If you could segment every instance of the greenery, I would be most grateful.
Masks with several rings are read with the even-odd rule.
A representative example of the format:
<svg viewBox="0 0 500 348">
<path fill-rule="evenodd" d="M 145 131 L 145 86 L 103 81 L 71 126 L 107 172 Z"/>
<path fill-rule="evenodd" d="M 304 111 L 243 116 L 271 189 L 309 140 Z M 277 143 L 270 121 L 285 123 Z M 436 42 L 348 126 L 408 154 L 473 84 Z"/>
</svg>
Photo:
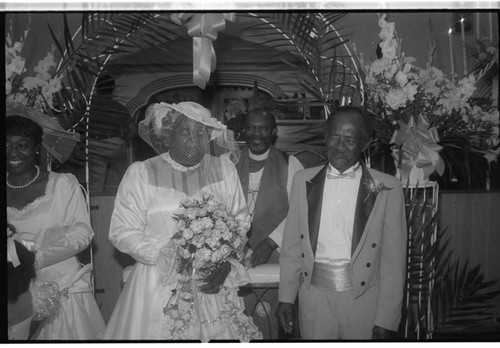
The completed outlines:
<svg viewBox="0 0 500 348">
<path fill-rule="evenodd" d="M 485 281 L 480 265 L 472 266 L 466 261 L 457 259 L 449 243 L 448 230 L 438 230 L 437 221 L 436 202 L 432 201 L 433 187 L 405 188 L 407 206 L 408 242 L 407 282 L 406 284 L 403 317 L 400 330 L 401 337 L 410 340 L 426 340 L 441 332 L 462 332 L 470 328 L 476 328 L 487 323 L 494 318 L 492 311 L 494 302 L 500 291 L 491 289 L 494 285 L 499 284 L 497 280 Z"/>
</svg>

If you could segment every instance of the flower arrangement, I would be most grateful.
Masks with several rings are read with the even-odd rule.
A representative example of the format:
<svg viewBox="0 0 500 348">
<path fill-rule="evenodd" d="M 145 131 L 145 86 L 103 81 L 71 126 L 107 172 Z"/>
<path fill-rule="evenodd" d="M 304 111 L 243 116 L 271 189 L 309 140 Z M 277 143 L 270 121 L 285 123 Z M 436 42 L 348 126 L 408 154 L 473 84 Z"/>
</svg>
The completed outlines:
<svg viewBox="0 0 500 348">
<path fill-rule="evenodd" d="M 53 54 L 54 48 L 48 52 L 45 58 L 39 61 L 37 66 L 33 68 L 34 76 L 28 72 L 25 66 L 25 60 L 21 54 L 26 38 L 29 32 L 29 28 L 26 29 L 19 41 L 15 41 L 11 22 L 9 28 L 6 32 L 5 49 L 5 74 L 6 101 L 12 103 L 19 103 L 31 108 L 39 109 L 45 112 L 49 112 L 53 108 L 54 100 L 54 96 L 61 88 L 61 78 L 57 76 L 53 77 L 50 72 L 56 65 Z"/>
<path fill-rule="evenodd" d="M 246 228 L 226 206 L 216 201 L 212 195 L 204 194 L 200 200 L 194 199 L 189 199 L 182 202 L 179 212 L 174 216 L 178 230 L 171 238 L 177 241 L 177 251 L 175 267 L 178 273 L 178 283 L 176 289 L 172 289 L 172 295 L 163 310 L 164 314 L 172 319 L 167 321 L 164 334 L 171 339 L 199 339 L 199 329 L 198 316 L 192 314 L 196 306 L 197 296 L 195 288 L 197 281 L 204 281 L 220 269 L 229 258 L 242 259 L 244 242 L 243 238 Z M 223 286 L 219 293 L 226 298 L 226 302 L 230 300 L 231 293 Z M 232 310 L 244 310 L 236 305 L 238 301 L 229 301 L 233 303 Z M 220 317 L 213 320 L 220 320 Z"/>
<path fill-rule="evenodd" d="M 178 256 L 176 261 L 178 273 L 190 275 L 195 272 L 197 280 L 204 280 L 219 269 L 225 262 L 229 258 L 241 259 L 243 255 L 243 236 L 242 227 L 235 215 L 222 204 L 216 201 L 212 195 L 204 194 L 201 200 L 191 199 L 182 202 L 180 212 L 174 216 L 179 230 L 172 238 L 178 240 Z"/>
<path fill-rule="evenodd" d="M 432 60 L 434 49 L 432 44 L 428 57 L 428 61 L 425 69 L 420 68 L 415 65 L 416 61 L 413 57 L 406 56 L 401 47 L 401 40 L 396 34 L 395 23 L 386 21 L 386 14 L 380 14 L 378 22 L 380 29 L 379 37 L 381 41 L 379 45 L 381 52 L 381 57 L 375 60 L 369 66 L 363 66 L 363 60 L 361 55 L 360 60 L 366 77 L 365 82 L 367 98 L 366 105 L 369 111 L 379 120 L 378 125 L 374 127 L 378 137 L 383 143 L 390 144 L 393 133 L 405 125 L 415 124 L 416 120 L 423 116 L 429 130 L 435 127 L 437 136 L 432 145 L 446 143 L 442 139 L 455 139 L 459 137 L 465 139 L 470 149 L 484 155 L 488 154 L 493 145 L 492 140 L 498 137 L 498 109 L 479 105 L 473 98 L 473 94 L 476 89 L 476 77 L 472 74 L 459 79 L 454 76 L 447 78 L 442 71 L 432 66 Z M 397 161 L 399 157 L 397 150 L 394 155 Z M 420 155 L 415 152 L 414 157 Z"/>
</svg>

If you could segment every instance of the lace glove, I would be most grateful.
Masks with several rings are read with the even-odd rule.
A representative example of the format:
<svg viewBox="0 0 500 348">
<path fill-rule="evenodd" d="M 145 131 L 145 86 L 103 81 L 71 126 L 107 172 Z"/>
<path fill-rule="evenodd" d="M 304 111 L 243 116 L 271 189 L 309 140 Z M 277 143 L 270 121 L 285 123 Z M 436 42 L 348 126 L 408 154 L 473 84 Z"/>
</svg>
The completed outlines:
<svg viewBox="0 0 500 348">
<path fill-rule="evenodd" d="M 55 315 L 57 311 L 59 303 L 60 293 L 58 284 L 54 282 L 46 281 L 34 281 L 30 288 L 32 295 L 34 318 L 32 319 L 38 321 L 50 316 Z"/>
<path fill-rule="evenodd" d="M 158 270 L 160 274 L 161 284 L 164 286 L 174 281 L 171 276 L 173 271 L 175 267 L 176 247 L 175 247 L 174 243 L 170 242 L 162 247 L 159 250 L 155 260 Z"/>
<path fill-rule="evenodd" d="M 206 283 L 199 287 L 199 290 L 207 294 L 214 294 L 219 292 L 231 270 L 231 263 L 227 260 L 222 267 L 218 271 L 211 275 L 203 281 Z"/>
</svg>

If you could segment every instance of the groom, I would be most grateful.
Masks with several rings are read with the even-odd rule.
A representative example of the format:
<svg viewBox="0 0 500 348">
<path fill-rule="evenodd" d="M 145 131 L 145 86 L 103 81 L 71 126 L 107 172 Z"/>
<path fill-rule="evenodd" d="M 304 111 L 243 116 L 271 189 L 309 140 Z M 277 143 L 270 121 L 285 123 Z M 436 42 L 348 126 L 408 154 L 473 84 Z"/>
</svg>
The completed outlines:
<svg viewBox="0 0 500 348">
<path fill-rule="evenodd" d="M 328 120 L 325 134 L 329 164 L 300 171 L 296 174 L 293 181 L 290 206 L 285 229 L 280 260 L 279 304 L 277 315 L 285 331 L 291 334 L 297 315 L 293 305 L 298 295 L 300 332 L 303 339 L 344 339 L 359 340 L 380 339 L 387 340 L 395 337 L 401 317 L 404 283 L 407 233 L 403 191 L 401 184 L 396 178 L 368 168 L 360 160 L 363 151 L 370 142 L 362 110 L 354 107 L 341 107 Z"/>
</svg>

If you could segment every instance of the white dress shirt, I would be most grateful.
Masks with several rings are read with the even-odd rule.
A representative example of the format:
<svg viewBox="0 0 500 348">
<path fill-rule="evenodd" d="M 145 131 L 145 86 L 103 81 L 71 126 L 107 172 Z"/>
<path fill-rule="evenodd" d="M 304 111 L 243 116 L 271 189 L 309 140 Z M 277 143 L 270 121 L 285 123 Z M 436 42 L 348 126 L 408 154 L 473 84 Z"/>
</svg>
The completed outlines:
<svg viewBox="0 0 500 348">
<path fill-rule="evenodd" d="M 332 263 L 338 261 L 351 261 L 351 248 L 355 209 L 362 172 L 361 166 L 358 163 L 353 166 L 343 173 L 351 172 L 355 169 L 355 178 L 347 178 L 325 179 L 322 203 L 322 208 L 317 246 L 315 260 L 322 263 Z M 328 171 L 332 173 L 339 174 L 336 169 L 329 165 Z"/>
<path fill-rule="evenodd" d="M 264 169 L 263 167 L 262 169 L 254 173 L 249 173 L 249 189 L 247 202 L 250 215 L 253 219 L 253 213 L 255 209 L 255 202 L 256 202 L 261 179 Z M 301 162 L 293 156 L 290 155 L 288 163 L 288 175 L 286 188 L 287 188 L 288 199 L 290 200 L 290 194 L 293 177 L 297 171 L 303 169 Z M 281 245 L 286 221 L 286 217 L 276 228 L 275 230 L 271 232 L 269 236 L 278 246 L 278 252 Z M 266 160 L 269 154 L 269 149 L 266 152 L 260 155 L 256 155 L 249 151 L 249 157 L 254 160 L 261 161 Z M 252 193 L 252 191 L 257 191 L 257 193 Z"/>
</svg>

